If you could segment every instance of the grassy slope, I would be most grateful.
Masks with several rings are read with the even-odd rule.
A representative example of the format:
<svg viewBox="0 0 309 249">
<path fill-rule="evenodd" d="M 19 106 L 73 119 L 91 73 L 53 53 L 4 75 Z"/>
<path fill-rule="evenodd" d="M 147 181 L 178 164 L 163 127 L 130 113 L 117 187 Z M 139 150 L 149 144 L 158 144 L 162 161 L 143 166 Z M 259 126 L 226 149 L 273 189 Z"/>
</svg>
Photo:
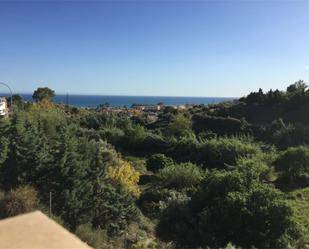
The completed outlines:
<svg viewBox="0 0 309 249">
<path fill-rule="evenodd" d="M 288 194 L 289 199 L 295 213 L 295 216 L 298 222 L 303 226 L 305 230 L 307 235 L 306 241 L 309 245 L 309 187 L 302 189 L 298 189 L 289 193 Z"/>
</svg>

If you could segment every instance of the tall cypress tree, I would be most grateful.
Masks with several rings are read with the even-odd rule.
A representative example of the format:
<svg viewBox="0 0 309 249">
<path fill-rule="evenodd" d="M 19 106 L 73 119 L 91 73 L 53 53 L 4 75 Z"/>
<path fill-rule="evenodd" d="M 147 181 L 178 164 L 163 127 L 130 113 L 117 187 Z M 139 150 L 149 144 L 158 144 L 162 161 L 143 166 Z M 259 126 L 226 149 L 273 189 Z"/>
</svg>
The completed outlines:
<svg viewBox="0 0 309 249">
<path fill-rule="evenodd" d="M 101 140 L 97 141 L 93 139 L 89 141 L 87 137 L 83 137 L 81 141 L 80 151 L 80 155 L 82 155 L 82 160 L 84 164 L 84 168 L 86 169 L 86 176 L 83 187 L 84 187 L 84 198 L 87 199 L 83 211 L 83 215 L 86 221 L 90 221 L 93 217 L 97 216 L 97 209 L 95 208 L 96 202 L 99 197 L 100 189 L 104 182 L 105 172 L 108 166 L 117 163 L 117 155 L 115 151 L 109 147 L 107 143 Z"/>
<path fill-rule="evenodd" d="M 0 168 L 2 164 L 6 160 L 8 152 L 9 139 L 8 138 L 8 132 L 10 125 L 10 123 L 4 119 L 0 119 Z"/>
<path fill-rule="evenodd" d="M 119 186 L 113 186 L 106 181 L 105 176 L 106 169 L 111 166 L 118 164 L 119 157 L 113 148 L 105 142 L 101 140 L 98 141 L 93 140 L 83 143 L 84 157 L 84 161 L 87 161 L 87 173 L 88 189 L 87 196 L 88 200 L 85 206 L 84 213 L 87 214 L 87 221 L 92 223 L 93 227 L 107 229 L 108 233 L 112 235 L 119 235 L 124 228 L 127 221 L 134 219 L 137 214 L 137 210 L 135 206 L 133 198 Z"/>
<path fill-rule="evenodd" d="M 4 188 L 3 184 L 4 172 L 4 164 L 6 161 L 8 156 L 9 150 L 9 145 L 8 132 L 10 125 L 8 121 L 7 123 L 5 119 L 1 119 L 3 120 L 0 120 L 0 187 Z"/>
<path fill-rule="evenodd" d="M 2 180 L 4 188 L 8 189 L 16 186 L 20 184 L 25 184 L 32 183 L 35 175 L 35 172 L 38 166 L 39 162 L 37 155 L 39 148 L 40 142 L 40 138 L 37 127 L 35 122 L 29 119 L 25 114 L 21 113 L 17 113 L 12 120 L 12 124 L 10 127 L 8 138 L 9 143 L 8 147 L 9 151 L 8 152 L 6 161 L 4 162 L 2 174 Z"/>
<path fill-rule="evenodd" d="M 69 126 L 59 129 L 59 140 L 54 149 L 55 155 L 54 168 L 52 178 L 51 186 L 54 193 L 54 200 L 56 212 L 74 229 L 79 222 L 81 212 L 84 204 L 83 187 L 86 175 L 86 171 L 81 160 L 81 156 L 78 152 L 78 141 L 76 137 L 74 127 Z"/>
</svg>

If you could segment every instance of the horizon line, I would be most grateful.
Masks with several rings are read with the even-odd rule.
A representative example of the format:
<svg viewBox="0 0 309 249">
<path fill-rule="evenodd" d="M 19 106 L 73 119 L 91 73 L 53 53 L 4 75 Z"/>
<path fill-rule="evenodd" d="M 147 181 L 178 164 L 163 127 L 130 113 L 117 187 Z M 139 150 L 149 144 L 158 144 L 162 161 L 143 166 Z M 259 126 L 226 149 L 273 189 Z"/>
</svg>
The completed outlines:
<svg viewBox="0 0 309 249">
<path fill-rule="evenodd" d="M 233 99 L 240 98 L 239 96 L 235 97 L 236 96 L 197 96 L 171 95 L 133 95 L 115 94 L 90 94 L 72 93 L 73 94 L 67 93 L 55 93 L 55 96 L 66 95 L 71 96 L 69 95 L 80 96 L 98 96 L 121 97 L 165 97 L 192 98 L 228 98 Z M 21 93 L 14 93 L 13 91 L 13 95 L 31 95 L 34 93 L 25 93 L 27 92 Z M 0 92 L 0 94 L 10 95 L 10 93 L 6 93 Z"/>
</svg>

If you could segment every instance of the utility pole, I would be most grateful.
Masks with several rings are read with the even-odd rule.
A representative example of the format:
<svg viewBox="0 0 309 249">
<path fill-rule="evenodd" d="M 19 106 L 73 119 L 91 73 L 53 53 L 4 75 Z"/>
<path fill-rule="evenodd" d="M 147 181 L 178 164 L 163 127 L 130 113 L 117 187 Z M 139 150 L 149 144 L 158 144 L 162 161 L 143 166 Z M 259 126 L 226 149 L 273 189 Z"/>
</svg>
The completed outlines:
<svg viewBox="0 0 309 249">
<path fill-rule="evenodd" d="M 127 249 L 127 223 L 125 223 L 124 235 L 124 239 L 123 243 L 124 249 Z"/>
<path fill-rule="evenodd" d="M 66 105 L 68 108 L 69 104 L 69 94 L 67 92 L 66 97 Z"/>
<path fill-rule="evenodd" d="M 52 194 L 53 193 L 49 192 L 49 217 L 51 217 L 52 211 Z"/>
</svg>

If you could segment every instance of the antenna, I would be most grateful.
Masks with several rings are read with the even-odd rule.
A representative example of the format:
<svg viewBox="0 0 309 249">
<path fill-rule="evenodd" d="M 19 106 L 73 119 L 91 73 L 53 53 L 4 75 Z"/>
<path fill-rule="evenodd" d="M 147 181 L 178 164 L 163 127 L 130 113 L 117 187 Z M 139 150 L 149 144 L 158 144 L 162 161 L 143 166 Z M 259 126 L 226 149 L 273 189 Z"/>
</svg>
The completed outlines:
<svg viewBox="0 0 309 249">
<path fill-rule="evenodd" d="M 69 106 L 69 94 L 67 92 L 66 97 L 66 106 Z"/>
<path fill-rule="evenodd" d="M 53 193 L 49 192 L 49 217 L 51 217 L 52 211 L 52 194 Z"/>
</svg>

